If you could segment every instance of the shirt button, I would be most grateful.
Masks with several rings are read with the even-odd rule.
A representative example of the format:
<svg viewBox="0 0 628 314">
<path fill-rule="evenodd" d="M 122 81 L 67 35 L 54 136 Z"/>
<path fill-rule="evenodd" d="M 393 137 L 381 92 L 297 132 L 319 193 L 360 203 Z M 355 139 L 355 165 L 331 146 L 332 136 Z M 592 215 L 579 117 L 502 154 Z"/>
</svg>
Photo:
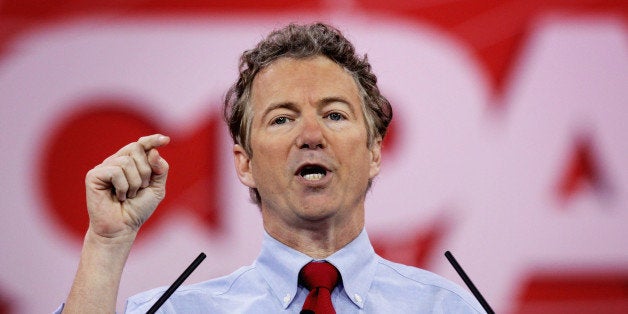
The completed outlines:
<svg viewBox="0 0 628 314">
<path fill-rule="evenodd" d="M 361 296 L 357 294 L 354 294 L 354 298 L 356 302 L 361 304 L 363 301 Z"/>
<path fill-rule="evenodd" d="M 286 295 L 283 300 L 285 304 L 289 303 L 291 299 L 290 294 L 286 294 Z"/>
</svg>

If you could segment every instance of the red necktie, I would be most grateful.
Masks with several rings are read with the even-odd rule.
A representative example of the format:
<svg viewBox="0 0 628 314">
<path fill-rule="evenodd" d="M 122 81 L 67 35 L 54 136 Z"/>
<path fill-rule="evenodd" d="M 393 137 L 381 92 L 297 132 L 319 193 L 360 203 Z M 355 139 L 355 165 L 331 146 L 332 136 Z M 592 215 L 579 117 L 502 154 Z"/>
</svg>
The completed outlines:
<svg viewBox="0 0 628 314">
<path fill-rule="evenodd" d="M 301 314 L 308 314 L 312 313 L 317 314 L 336 314 L 331 301 L 331 293 L 337 284 L 339 279 L 339 272 L 334 266 L 327 262 L 310 262 L 302 268 L 299 276 L 301 284 L 310 290 L 302 309 Z"/>
</svg>

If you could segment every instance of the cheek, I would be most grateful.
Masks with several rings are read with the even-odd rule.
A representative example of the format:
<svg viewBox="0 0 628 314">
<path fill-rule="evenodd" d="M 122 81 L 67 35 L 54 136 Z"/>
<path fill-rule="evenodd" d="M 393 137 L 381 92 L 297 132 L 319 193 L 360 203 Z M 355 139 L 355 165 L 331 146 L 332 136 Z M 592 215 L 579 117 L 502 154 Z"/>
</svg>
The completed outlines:
<svg viewBox="0 0 628 314">
<path fill-rule="evenodd" d="M 268 181 L 266 178 L 270 176 L 276 176 L 280 174 L 283 167 L 285 167 L 284 162 L 287 159 L 281 147 L 272 141 L 257 141 L 255 146 L 252 147 L 253 155 L 251 161 L 253 172 L 257 180 L 263 180 Z"/>
<path fill-rule="evenodd" d="M 343 150 L 342 149 L 345 161 L 349 163 L 349 167 L 351 170 L 352 174 L 356 179 L 364 177 L 369 177 L 371 165 L 371 156 L 370 151 L 366 148 L 366 144 L 362 142 L 358 144 L 354 144 L 345 146 Z"/>
</svg>

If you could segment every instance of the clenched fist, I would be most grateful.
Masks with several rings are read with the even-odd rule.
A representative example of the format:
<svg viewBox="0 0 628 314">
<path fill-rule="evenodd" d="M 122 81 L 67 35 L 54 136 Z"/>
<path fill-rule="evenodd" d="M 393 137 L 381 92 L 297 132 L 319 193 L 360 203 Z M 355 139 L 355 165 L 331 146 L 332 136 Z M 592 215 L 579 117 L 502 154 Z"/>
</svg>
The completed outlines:
<svg viewBox="0 0 628 314">
<path fill-rule="evenodd" d="M 157 134 L 140 138 L 137 142 L 129 143 L 86 174 L 86 190 L 87 204 L 90 221 L 90 231 L 99 236 L 106 238 L 116 238 L 130 235 L 134 236 L 142 224 L 149 218 L 165 195 L 165 187 L 169 165 L 158 153 L 157 148 L 167 145 L 170 141 L 169 137 Z"/>
</svg>

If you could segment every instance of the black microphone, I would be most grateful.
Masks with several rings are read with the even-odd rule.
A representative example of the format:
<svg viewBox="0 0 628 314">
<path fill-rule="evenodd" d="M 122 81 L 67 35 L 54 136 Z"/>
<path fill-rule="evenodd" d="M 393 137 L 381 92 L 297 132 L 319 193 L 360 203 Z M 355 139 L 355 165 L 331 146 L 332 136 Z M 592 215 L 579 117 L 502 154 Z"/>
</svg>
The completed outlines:
<svg viewBox="0 0 628 314">
<path fill-rule="evenodd" d="M 450 252 L 446 250 L 445 256 L 468 287 L 484 309 L 487 313 L 491 314 L 495 313 L 488 303 L 476 287 Z"/>
<path fill-rule="evenodd" d="M 156 302 L 146 313 L 149 314 L 154 314 L 165 302 L 175 291 L 190 275 L 200 264 L 206 257 L 205 253 L 201 252 L 199 255 L 186 269 L 175 281 L 164 293 Z"/>
</svg>

